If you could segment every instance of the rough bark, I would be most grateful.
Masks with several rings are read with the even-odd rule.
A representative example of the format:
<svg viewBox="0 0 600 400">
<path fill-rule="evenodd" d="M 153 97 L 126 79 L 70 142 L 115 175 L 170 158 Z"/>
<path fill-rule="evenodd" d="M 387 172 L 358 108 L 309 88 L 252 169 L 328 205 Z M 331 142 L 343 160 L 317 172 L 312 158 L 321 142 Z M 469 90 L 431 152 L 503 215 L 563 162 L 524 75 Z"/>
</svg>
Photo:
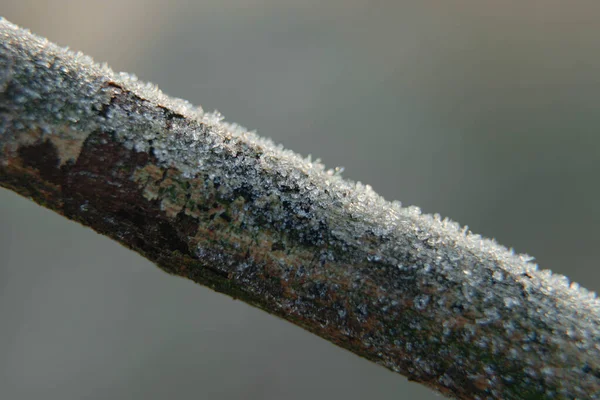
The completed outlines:
<svg viewBox="0 0 600 400">
<path fill-rule="evenodd" d="M 181 100 L 169 98 L 153 87 L 93 63 L 88 57 L 65 50 L 0 19 L 0 185 L 110 237 L 146 257 L 168 273 L 179 275 L 244 301 L 294 323 L 346 349 L 433 388 L 450 397 L 466 399 L 600 398 L 600 304 L 596 296 L 559 275 L 539 270 L 527 258 L 460 228 L 458 224 L 383 200 L 367 186 L 342 179 L 338 172 L 301 157 Z"/>
</svg>

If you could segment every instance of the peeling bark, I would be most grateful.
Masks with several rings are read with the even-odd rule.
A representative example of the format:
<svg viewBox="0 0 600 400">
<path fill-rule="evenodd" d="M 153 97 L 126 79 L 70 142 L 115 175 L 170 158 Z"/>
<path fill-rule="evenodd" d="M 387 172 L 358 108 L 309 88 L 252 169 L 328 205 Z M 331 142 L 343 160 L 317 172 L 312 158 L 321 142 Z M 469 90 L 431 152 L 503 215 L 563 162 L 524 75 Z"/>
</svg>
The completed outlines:
<svg viewBox="0 0 600 400">
<path fill-rule="evenodd" d="M 538 270 L 536 265 L 489 240 L 461 229 L 458 224 L 383 200 L 368 187 L 341 178 L 336 170 L 325 170 L 321 164 L 300 157 L 181 100 L 172 99 L 126 75 L 118 75 L 79 54 L 69 52 L 0 19 L 0 185 L 101 233 L 136 251 L 170 274 L 183 276 L 290 321 L 342 347 L 454 398 L 467 399 L 600 398 L 600 303 L 594 294 L 568 282 L 565 277 Z"/>
</svg>

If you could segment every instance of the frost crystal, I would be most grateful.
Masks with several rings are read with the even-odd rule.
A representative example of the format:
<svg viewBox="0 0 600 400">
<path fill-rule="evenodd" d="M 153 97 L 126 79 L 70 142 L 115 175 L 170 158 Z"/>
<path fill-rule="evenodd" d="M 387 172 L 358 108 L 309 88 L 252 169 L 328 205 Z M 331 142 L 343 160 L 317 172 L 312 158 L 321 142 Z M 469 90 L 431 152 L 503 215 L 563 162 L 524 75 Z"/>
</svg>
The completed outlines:
<svg viewBox="0 0 600 400">
<path fill-rule="evenodd" d="M 416 297 L 414 301 L 414 305 L 417 310 L 424 310 L 427 306 L 429 302 L 430 298 L 430 296 L 426 295 L 420 295 Z"/>
</svg>

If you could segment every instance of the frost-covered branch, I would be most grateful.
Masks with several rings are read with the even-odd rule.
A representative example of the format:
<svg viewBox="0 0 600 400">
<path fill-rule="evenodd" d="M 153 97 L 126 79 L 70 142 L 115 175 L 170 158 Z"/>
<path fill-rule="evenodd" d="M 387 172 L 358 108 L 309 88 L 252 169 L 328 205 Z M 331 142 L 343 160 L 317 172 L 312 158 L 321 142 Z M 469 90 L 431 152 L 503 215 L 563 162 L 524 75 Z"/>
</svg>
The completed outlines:
<svg viewBox="0 0 600 400">
<path fill-rule="evenodd" d="M 181 100 L 169 98 L 153 86 L 95 64 L 88 57 L 65 50 L 0 19 L 0 184 L 126 245 L 171 274 L 180 275 L 278 315 L 346 349 L 444 393 L 462 399 L 573 398 L 600 398 L 600 303 L 593 294 L 548 271 L 541 271 L 524 256 L 516 255 L 496 243 L 465 231 L 456 223 L 420 213 L 418 209 L 387 202 L 366 186 L 342 179 L 337 172 L 299 156 Z"/>
</svg>

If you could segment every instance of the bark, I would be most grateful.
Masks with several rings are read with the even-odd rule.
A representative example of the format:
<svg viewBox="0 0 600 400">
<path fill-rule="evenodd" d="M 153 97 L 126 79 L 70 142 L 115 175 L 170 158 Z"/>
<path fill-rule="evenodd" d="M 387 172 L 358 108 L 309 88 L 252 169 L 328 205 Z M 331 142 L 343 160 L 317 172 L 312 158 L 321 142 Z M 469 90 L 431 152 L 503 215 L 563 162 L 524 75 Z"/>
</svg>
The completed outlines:
<svg viewBox="0 0 600 400">
<path fill-rule="evenodd" d="M 88 57 L 65 50 L 0 19 L 0 185 L 101 233 L 136 251 L 170 274 L 179 275 L 282 317 L 342 347 L 452 397 L 467 399 L 600 398 L 600 301 L 591 293 L 561 276 L 537 269 L 527 256 L 517 255 L 492 241 L 484 239 L 439 216 L 422 215 L 417 208 L 386 202 L 366 185 L 342 179 L 338 171 L 301 157 L 181 100 L 169 98 L 154 87 L 93 63 Z"/>
</svg>

